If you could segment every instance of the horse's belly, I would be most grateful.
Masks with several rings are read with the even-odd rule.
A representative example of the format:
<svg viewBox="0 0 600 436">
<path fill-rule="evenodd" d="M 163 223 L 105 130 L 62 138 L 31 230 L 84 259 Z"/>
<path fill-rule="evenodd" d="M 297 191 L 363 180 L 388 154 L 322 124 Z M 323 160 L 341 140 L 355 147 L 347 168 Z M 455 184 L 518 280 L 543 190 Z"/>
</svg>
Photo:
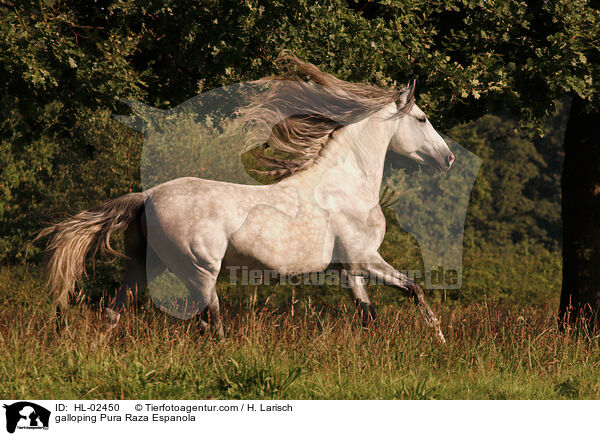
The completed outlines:
<svg viewBox="0 0 600 436">
<path fill-rule="evenodd" d="M 229 246 L 225 261 L 228 264 L 243 264 L 258 265 L 281 274 L 286 274 L 321 271 L 327 267 L 331 261 L 333 248 L 333 238 L 328 231 L 328 216 L 326 212 L 318 209 L 302 209 L 297 216 L 292 217 L 272 207 L 266 206 L 257 206 L 249 214 L 243 225 L 229 238 Z"/>
<path fill-rule="evenodd" d="M 256 252 L 250 254 L 238 251 L 235 247 L 229 246 L 222 263 L 222 269 L 229 269 L 233 268 L 237 270 L 241 267 L 251 270 L 255 270 L 262 273 L 271 272 L 278 274 L 286 274 L 291 275 L 312 272 L 317 272 L 325 270 L 330 263 L 323 260 L 321 256 L 308 256 L 304 257 L 296 256 L 287 257 L 283 258 L 273 253 L 265 253 Z"/>
</svg>

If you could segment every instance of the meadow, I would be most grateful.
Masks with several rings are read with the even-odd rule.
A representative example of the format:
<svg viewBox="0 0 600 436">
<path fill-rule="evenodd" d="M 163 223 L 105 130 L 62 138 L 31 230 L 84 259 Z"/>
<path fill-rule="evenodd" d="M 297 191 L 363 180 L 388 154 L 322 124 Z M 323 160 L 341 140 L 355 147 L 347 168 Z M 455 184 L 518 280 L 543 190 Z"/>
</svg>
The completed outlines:
<svg viewBox="0 0 600 436">
<path fill-rule="evenodd" d="M 35 2 L 0 2 L 0 69 L 2 108 L 0 135 L 0 398 L 39 399 L 185 398 L 396 399 L 573 399 L 598 398 L 600 350 L 596 334 L 558 331 L 556 317 L 561 289 L 562 187 L 573 199 L 597 185 L 593 130 L 581 129 L 565 143 L 566 119 L 583 120 L 584 103 L 598 109 L 598 11 L 586 2 L 508 2 L 499 6 L 477 0 L 430 2 L 274 2 L 276 7 L 265 8 L 258 2 L 200 2 L 196 5 L 173 1 L 143 2 L 113 0 L 108 8 L 101 2 L 50 2 L 48 8 Z M 67 333 L 57 333 L 42 273 L 43 244 L 29 244 L 44 224 L 177 175 L 200 176 L 230 174 L 235 162 L 226 147 L 213 147 L 224 155 L 174 146 L 170 135 L 204 141 L 204 136 L 174 129 L 154 145 L 161 158 L 142 153 L 145 137 L 112 117 L 133 114 L 123 99 L 143 102 L 154 114 L 177 106 L 207 91 L 281 73 L 276 58 L 284 48 L 343 80 L 393 88 L 417 78 L 417 102 L 438 130 L 483 160 L 471 194 L 464 228 L 463 283 L 461 289 L 429 292 L 428 298 L 441 321 L 447 344 L 442 346 L 431 337 L 417 309 L 403 296 L 385 287 L 368 287 L 379 318 L 374 325 L 362 329 L 347 293 L 338 287 L 241 287 L 221 281 L 218 285 L 226 336 L 220 343 L 199 334 L 193 321 L 177 320 L 156 309 L 145 292 L 124 316 L 117 330 L 104 342 L 99 341 L 98 322 L 103 295 L 116 289 L 119 272 L 117 263 L 101 263 L 78 287 Z M 391 210 L 384 209 L 389 227 L 380 254 L 400 270 L 423 269 L 417 241 L 401 231 Z M 566 215 L 565 228 L 582 231 L 581 242 L 594 233 L 569 215 L 586 216 L 595 204 L 593 198 Z M 448 235 L 443 216 L 449 209 L 447 197 L 428 222 L 441 235 Z M 419 200 L 412 192 L 397 192 L 407 210 Z M 563 172 L 565 149 L 579 166 Z M 161 165 L 143 175 L 145 155 Z M 595 249 L 592 243 L 578 250 L 583 253 Z M 207 126 L 215 120 L 199 117 Z M 386 171 L 401 170 L 393 164 Z"/>
<path fill-rule="evenodd" d="M 33 265 L 5 266 L 0 271 L 0 345 L 3 357 L 0 361 L 0 397 L 8 399 L 151 399 L 567 399 L 598 398 L 600 389 L 600 348 L 597 337 L 581 332 L 558 332 L 556 319 L 559 285 L 552 276 L 559 268 L 558 255 L 547 253 L 548 258 L 522 250 L 511 253 L 512 263 L 492 253 L 467 249 L 464 257 L 478 257 L 478 271 L 468 270 L 464 294 L 456 298 L 442 292 L 430 293 L 430 300 L 441 320 L 448 344 L 440 345 L 430 334 L 417 309 L 407 299 L 384 287 L 371 287 L 370 292 L 378 313 L 377 321 L 368 328 L 361 327 L 350 299 L 342 290 L 332 288 L 240 287 L 223 283 L 219 285 L 226 338 L 219 342 L 199 333 L 193 320 L 178 320 L 156 309 L 147 295 L 142 295 L 122 318 L 117 330 L 105 341 L 99 340 L 99 297 L 82 297 L 69 313 L 70 329 L 65 334 L 56 333 L 49 296 L 44 294 L 41 268 Z M 537 288 L 519 290 L 515 275 L 523 277 L 522 283 L 537 283 Z M 477 290 L 478 276 L 493 294 L 492 298 Z M 484 272 L 498 278 L 491 282 Z M 494 268 L 506 273 L 494 274 Z"/>
</svg>

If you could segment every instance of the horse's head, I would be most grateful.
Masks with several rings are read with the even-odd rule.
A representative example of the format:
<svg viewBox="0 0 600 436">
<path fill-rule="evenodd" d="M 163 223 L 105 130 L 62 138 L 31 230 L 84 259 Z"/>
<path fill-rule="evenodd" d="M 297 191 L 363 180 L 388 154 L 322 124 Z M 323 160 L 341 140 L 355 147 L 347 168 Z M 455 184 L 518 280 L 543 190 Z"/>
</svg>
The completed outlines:
<svg viewBox="0 0 600 436">
<path fill-rule="evenodd" d="M 398 118 L 397 128 L 391 140 L 389 147 L 394 152 L 407 157 L 419 163 L 428 165 L 439 171 L 450 169 L 455 157 L 445 142 L 429 121 L 424 113 L 414 102 L 415 81 L 412 81 L 401 94 L 396 103 L 399 110 L 403 115 Z"/>
</svg>

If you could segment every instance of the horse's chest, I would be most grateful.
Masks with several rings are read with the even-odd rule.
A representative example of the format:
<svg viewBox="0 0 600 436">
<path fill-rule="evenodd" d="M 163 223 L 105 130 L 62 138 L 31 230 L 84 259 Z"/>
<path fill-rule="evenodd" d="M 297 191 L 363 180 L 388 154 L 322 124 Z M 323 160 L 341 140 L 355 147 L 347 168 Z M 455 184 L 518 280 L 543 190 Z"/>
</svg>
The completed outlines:
<svg viewBox="0 0 600 436">
<path fill-rule="evenodd" d="M 336 236 L 345 247 L 351 245 L 356 250 L 363 252 L 371 252 L 378 249 L 384 237 L 386 226 L 385 217 L 382 212 L 380 207 L 377 206 L 370 209 L 366 209 L 360 213 L 356 212 L 355 213 L 341 214 L 335 220 L 334 229 Z"/>
</svg>

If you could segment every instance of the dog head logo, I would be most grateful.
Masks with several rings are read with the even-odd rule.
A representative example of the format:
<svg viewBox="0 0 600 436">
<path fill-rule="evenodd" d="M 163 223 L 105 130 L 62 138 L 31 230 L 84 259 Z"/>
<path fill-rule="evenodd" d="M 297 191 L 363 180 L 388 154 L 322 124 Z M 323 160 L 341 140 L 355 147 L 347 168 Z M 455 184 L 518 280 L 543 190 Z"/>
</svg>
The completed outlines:
<svg viewBox="0 0 600 436">
<path fill-rule="evenodd" d="M 49 424 L 50 411 L 34 403 L 24 401 L 2 406 L 6 409 L 6 428 L 9 433 L 14 433 L 17 428 L 22 429 L 47 429 Z"/>
</svg>

